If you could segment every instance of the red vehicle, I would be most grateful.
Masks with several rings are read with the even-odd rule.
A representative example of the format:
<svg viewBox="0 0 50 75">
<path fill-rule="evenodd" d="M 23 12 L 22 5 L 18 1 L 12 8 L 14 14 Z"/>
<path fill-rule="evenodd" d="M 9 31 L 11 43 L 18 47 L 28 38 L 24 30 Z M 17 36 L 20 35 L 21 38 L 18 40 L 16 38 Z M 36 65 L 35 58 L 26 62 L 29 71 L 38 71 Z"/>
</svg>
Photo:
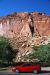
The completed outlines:
<svg viewBox="0 0 50 75">
<path fill-rule="evenodd" d="M 19 73 L 20 72 L 32 72 L 37 73 L 41 71 L 41 66 L 38 64 L 35 65 L 30 63 L 26 63 L 19 66 L 16 66 L 12 68 L 12 71 L 15 72 Z"/>
</svg>

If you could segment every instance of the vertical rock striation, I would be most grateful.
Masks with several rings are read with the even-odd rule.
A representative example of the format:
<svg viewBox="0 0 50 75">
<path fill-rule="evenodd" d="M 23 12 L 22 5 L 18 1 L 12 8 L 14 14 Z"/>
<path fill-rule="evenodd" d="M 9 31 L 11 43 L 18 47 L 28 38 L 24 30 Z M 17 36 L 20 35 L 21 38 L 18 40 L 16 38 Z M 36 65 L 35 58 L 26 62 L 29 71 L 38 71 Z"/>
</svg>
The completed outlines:
<svg viewBox="0 0 50 75">
<path fill-rule="evenodd" d="M 27 12 L 19 12 L 15 13 L 8 15 L 4 17 L 1 17 L 0 20 L 0 36 L 3 36 L 10 39 L 10 42 L 14 49 L 15 49 L 19 48 L 19 52 L 18 57 L 20 53 L 21 56 L 25 56 L 23 55 L 30 53 L 28 52 L 32 51 L 32 43 L 34 45 L 38 45 L 43 44 L 50 42 L 50 41 L 46 42 L 45 38 L 46 39 L 49 39 L 46 37 L 50 37 L 50 16 L 48 16 L 42 13 L 34 12 L 31 13 Z"/>
</svg>

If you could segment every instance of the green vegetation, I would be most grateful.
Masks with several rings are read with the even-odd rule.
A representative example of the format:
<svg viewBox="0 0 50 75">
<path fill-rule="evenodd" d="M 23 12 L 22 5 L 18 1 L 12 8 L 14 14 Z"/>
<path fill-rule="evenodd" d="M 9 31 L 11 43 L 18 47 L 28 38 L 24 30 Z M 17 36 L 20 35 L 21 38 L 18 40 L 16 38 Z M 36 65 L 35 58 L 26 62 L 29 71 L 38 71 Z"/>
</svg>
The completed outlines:
<svg viewBox="0 0 50 75">
<path fill-rule="evenodd" d="M 3 71 L 9 69 L 7 68 L 0 68 L 0 71 Z"/>
<path fill-rule="evenodd" d="M 50 44 L 48 44 L 46 45 L 34 46 L 33 47 L 33 52 L 26 57 L 29 59 L 33 59 L 34 58 L 40 60 L 42 62 L 49 62 L 50 60 Z"/>
<path fill-rule="evenodd" d="M 9 39 L 7 39 L 4 37 L 0 37 L 0 63 L 8 63 L 12 62 L 13 58 L 15 57 L 16 53 L 12 48 L 8 40 Z"/>
<path fill-rule="evenodd" d="M 34 50 L 37 50 L 33 53 L 34 57 L 38 58 L 41 62 L 46 62 L 50 61 L 50 44 L 48 44 L 46 45 L 34 46 L 33 47 Z"/>
</svg>

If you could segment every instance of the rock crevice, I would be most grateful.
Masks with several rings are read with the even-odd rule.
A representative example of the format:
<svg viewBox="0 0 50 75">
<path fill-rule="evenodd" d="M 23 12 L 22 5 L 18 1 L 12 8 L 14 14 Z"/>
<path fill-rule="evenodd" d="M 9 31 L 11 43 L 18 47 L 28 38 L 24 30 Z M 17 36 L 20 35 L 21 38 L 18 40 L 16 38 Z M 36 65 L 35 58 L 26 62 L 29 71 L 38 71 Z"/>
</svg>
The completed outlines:
<svg viewBox="0 0 50 75">
<path fill-rule="evenodd" d="M 0 36 L 3 36 L 10 39 L 10 42 L 14 49 L 20 48 L 19 49 L 19 53 L 17 54 L 20 54 L 20 58 L 23 54 L 24 56 L 26 52 L 27 54 L 31 52 L 29 51 L 32 51 L 32 45 L 38 45 L 47 43 L 49 42 L 45 42 L 47 41 L 43 39 L 48 39 L 46 38 L 50 36 L 50 16 L 45 15 L 44 13 L 32 12 L 33 13 L 25 12 L 16 12 L 18 13 L 14 13 L 4 17 L 0 18 Z"/>
</svg>

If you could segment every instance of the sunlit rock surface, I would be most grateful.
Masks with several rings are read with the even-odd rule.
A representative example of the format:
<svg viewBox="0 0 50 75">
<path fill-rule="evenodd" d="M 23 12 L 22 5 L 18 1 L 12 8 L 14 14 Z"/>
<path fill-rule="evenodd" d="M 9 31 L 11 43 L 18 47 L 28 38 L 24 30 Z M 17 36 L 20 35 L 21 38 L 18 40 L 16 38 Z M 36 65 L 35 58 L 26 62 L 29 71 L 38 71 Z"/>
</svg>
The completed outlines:
<svg viewBox="0 0 50 75">
<path fill-rule="evenodd" d="M 50 16 L 45 15 L 44 13 L 32 12 L 33 13 L 25 12 L 16 12 L 18 13 L 14 13 L 6 16 L 5 17 L 1 17 L 0 20 L 0 36 L 5 36 L 3 37 L 9 38 L 10 44 L 14 47 L 12 48 L 17 49 L 18 47 L 19 51 L 19 52 L 17 56 L 16 57 L 16 62 L 18 58 L 19 62 L 20 61 L 22 60 L 20 58 L 25 55 L 30 54 L 28 53 L 32 52 L 32 45 L 37 45 L 46 44 L 50 43 Z"/>
</svg>

